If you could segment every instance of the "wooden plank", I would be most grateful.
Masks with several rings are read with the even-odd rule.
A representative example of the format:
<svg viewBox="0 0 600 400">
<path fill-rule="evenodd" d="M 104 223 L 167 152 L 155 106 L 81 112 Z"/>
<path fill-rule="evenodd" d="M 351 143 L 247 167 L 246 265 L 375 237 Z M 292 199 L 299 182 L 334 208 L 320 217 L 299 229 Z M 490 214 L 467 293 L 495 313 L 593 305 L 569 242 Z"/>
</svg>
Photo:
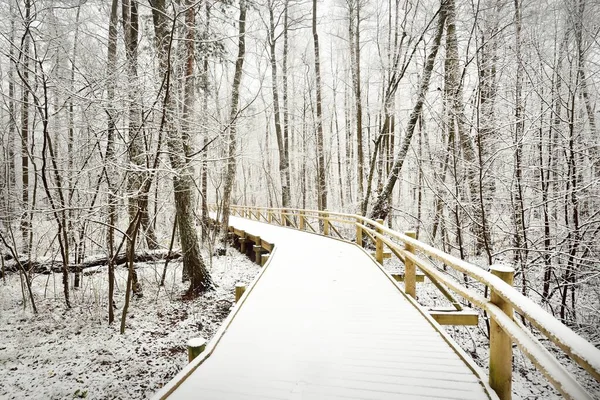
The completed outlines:
<svg viewBox="0 0 600 400">
<path fill-rule="evenodd" d="M 260 237 L 249 233 L 246 233 L 246 239 L 247 239 L 251 241 L 256 244 L 256 243 L 260 243 Z"/>
<path fill-rule="evenodd" d="M 389 252 L 383 252 L 382 257 L 383 255 L 383 259 L 391 259 L 392 254 Z M 374 258 L 376 257 L 376 253 L 375 252 L 371 252 L 371 254 Z"/>
<path fill-rule="evenodd" d="M 246 237 L 246 233 L 242 230 L 241 230 L 234 228 L 233 227 L 233 231 L 235 235 L 241 238 L 245 238 Z"/>
<path fill-rule="evenodd" d="M 397 282 L 404 282 L 404 273 L 393 273 L 392 276 Z M 417 273 L 416 276 L 416 282 L 420 282 L 420 283 L 424 282 L 425 275 L 421 273 Z"/>
<path fill-rule="evenodd" d="M 263 239 L 262 241 L 261 239 L 261 245 L 264 250 L 268 252 L 272 252 L 274 248 L 274 246 L 273 244 L 268 242 Z"/>
<path fill-rule="evenodd" d="M 441 325 L 466 325 L 473 326 L 478 325 L 479 312 L 471 309 L 463 309 L 462 311 L 458 311 L 453 308 L 437 308 L 429 310 L 429 314 Z"/>
</svg>

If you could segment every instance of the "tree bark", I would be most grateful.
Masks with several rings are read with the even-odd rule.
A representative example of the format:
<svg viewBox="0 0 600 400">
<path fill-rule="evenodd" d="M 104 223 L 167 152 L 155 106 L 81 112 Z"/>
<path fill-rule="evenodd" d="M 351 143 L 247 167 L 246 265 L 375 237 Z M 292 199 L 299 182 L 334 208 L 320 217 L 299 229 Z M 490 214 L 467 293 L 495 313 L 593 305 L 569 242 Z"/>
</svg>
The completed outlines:
<svg viewBox="0 0 600 400">
<path fill-rule="evenodd" d="M 21 150 L 22 206 L 23 211 L 20 225 L 22 241 L 22 252 L 29 254 L 31 245 L 29 238 L 31 227 L 31 213 L 29 209 L 29 86 L 29 80 L 30 42 L 29 27 L 32 19 L 31 14 L 31 0 L 25 0 L 25 32 L 21 40 L 20 51 L 19 55 L 22 86 L 21 107 Z"/>
</svg>

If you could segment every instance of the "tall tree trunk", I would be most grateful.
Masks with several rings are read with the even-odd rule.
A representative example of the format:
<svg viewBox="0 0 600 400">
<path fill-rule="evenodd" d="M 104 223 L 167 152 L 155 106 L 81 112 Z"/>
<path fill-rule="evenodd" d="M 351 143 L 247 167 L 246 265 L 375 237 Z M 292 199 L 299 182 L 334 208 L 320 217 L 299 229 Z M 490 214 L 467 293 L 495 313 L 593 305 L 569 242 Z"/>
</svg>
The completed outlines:
<svg viewBox="0 0 600 400">
<path fill-rule="evenodd" d="M 185 45 L 180 50 L 184 59 L 184 67 L 181 71 L 181 79 L 177 80 L 183 82 L 183 104 L 180 124 L 181 128 L 182 142 L 190 174 L 193 178 L 194 172 L 193 167 L 189 164 L 191 155 L 193 151 L 191 140 L 191 124 L 192 112 L 195 100 L 194 62 L 195 36 L 195 11 L 190 0 L 185 0 L 183 4 L 186 8 L 185 13 L 185 24 L 184 31 Z M 187 281 L 190 276 L 189 266 L 183 268 L 182 277 L 182 281 Z"/>
<path fill-rule="evenodd" d="M 364 155 L 362 129 L 363 125 L 362 118 L 361 78 L 360 67 L 360 0 L 348 0 L 348 6 L 349 18 L 348 22 L 349 38 L 349 42 L 351 62 L 350 66 L 352 77 L 352 86 L 354 95 L 356 118 L 355 116 L 356 128 L 357 158 L 357 176 L 358 198 L 362 200 L 365 195 L 364 188 Z"/>
<path fill-rule="evenodd" d="M 208 195 L 208 147 L 209 143 L 208 134 L 208 120 L 207 116 L 209 91 L 209 72 L 208 56 L 206 53 L 203 57 L 202 72 L 202 87 L 203 91 L 202 100 L 202 109 L 205 110 L 203 128 L 202 127 L 203 137 L 203 148 L 201 170 L 201 186 L 202 208 L 202 243 L 207 241 L 209 229 Z M 211 9 L 210 2 L 206 2 L 205 6 L 206 15 L 205 30 L 207 36 L 210 30 Z"/>
<path fill-rule="evenodd" d="M 19 55 L 22 85 L 21 108 L 21 151 L 22 203 L 23 211 L 20 224 L 22 241 L 22 251 L 28 255 L 30 252 L 31 244 L 29 240 L 31 225 L 31 213 L 29 207 L 29 86 L 29 81 L 30 41 L 29 28 L 32 21 L 31 12 L 31 0 L 25 0 L 25 32 L 22 38 Z"/>
<path fill-rule="evenodd" d="M 75 23 L 75 30 L 71 60 L 69 83 L 70 95 L 68 101 L 68 119 L 67 154 L 67 199 L 68 215 L 67 230 L 69 234 L 69 241 L 73 246 L 75 254 L 75 262 L 80 263 L 83 259 L 82 250 L 78 244 L 76 230 L 73 225 L 75 217 L 75 211 L 72 205 L 76 200 L 74 199 L 75 193 L 74 181 L 73 177 L 74 167 L 75 122 L 73 93 L 75 92 L 75 76 L 76 64 L 75 62 L 77 55 L 79 36 L 79 25 L 81 10 L 81 0 L 80 1 L 77 7 Z M 80 286 L 82 273 L 79 270 L 75 272 L 74 285 L 75 290 Z"/>
<path fill-rule="evenodd" d="M 9 10 L 10 15 L 9 60 L 8 73 L 8 112 L 9 114 L 8 129 L 7 154 L 8 162 L 7 194 L 13 194 L 16 189 L 16 174 L 15 151 L 16 146 L 15 141 L 17 134 L 17 120 L 15 102 L 16 97 L 15 88 L 15 43 L 16 27 L 13 0 L 10 0 Z M 8 219 L 8 223 L 12 225 L 14 206 L 14 200 L 11 196 L 6 199 Z"/>
<path fill-rule="evenodd" d="M 285 208 L 289 207 L 291 202 L 290 194 L 289 169 L 289 163 L 286 152 L 286 146 L 281 119 L 281 111 L 279 101 L 279 95 L 277 87 L 278 79 L 276 53 L 276 43 L 274 11 L 274 5 L 271 1 L 269 4 L 269 28 L 268 32 L 269 36 L 268 40 L 269 42 L 272 85 L 272 91 L 274 112 L 275 132 L 277 141 L 279 156 L 279 171 L 282 188 L 282 207 Z"/>
<path fill-rule="evenodd" d="M 385 219 L 389 213 L 390 209 L 389 199 L 393 189 L 397 181 L 405 159 L 408 152 L 417 121 L 420 116 L 432 73 L 433 68 L 443 33 L 446 16 L 446 10 L 445 5 L 442 5 L 438 17 L 436 31 L 431 49 L 424 66 L 420 85 L 417 96 L 417 100 L 409 117 L 405 135 L 401 145 L 395 158 L 391 172 L 388 176 L 384 185 L 377 197 L 370 215 L 371 219 Z"/>
<path fill-rule="evenodd" d="M 107 244 L 110 260 L 108 268 L 108 276 L 109 292 L 108 304 L 109 324 L 114 321 L 113 297 L 114 295 L 114 265 L 112 261 L 114 254 L 115 226 L 117 222 L 117 201 L 115 180 L 116 170 L 115 165 L 116 163 L 114 138 L 116 126 L 116 111 L 113 107 L 116 84 L 116 70 L 115 72 L 117 46 L 118 0 L 112 0 L 111 10 L 109 22 L 108 52 L 107 67 L 106 71 L 107 77 L 107 106 L 106 110 L 108 119 L 106 158 L 107 166 L 105 170 L 108 187 Z"/>
<path fill-rule="evenodd" d="M 222 225 L 223 235 L 226 236 L 229 223 L 230 206 L 232 190 L 236 171 L 236 160 L 237 136 L 236 132 L 239 104 L 239 92 L 242 76 L 245 53 L 245 42 L 246 6 L 246 0 L 239 0 L 240 10 L 238 36 L 238 53 L 236 61 L 232 91 L 229 120 L 228 151 L 227 168 L 223 193 L 223 206 Z"/>
<path fill-rule="evenodd" d="M 152 11 L 155 34 L 156 46 L 159 59 L 159 66 L 160 76 L 164 76 L 164 91 L 165 91 L 161 121 L 161 130 L 166 129 L 170 163 L 175 175 L 173 179 L 175 206 L 178 224 L 179 237 L 183 256 L 183 265 L 190 273 L 190 286 L 188 290 L 188 295 L 194 295 L 213 288 L 213 283 L 202 258 L 195 224 L 194 201 L 194 184 L 185 153 L 183 140 L 179 132 L 174 128 L 174 106 L 171 94 L 170 84 L 172 71 L 170 58 L 171 54 L 172 32 L 168 25 L 169 19 L 166 13 L 165 0 L 151 0 Z"/>
<path fill-rule="evenodd" d="M 288 13 L 290 7 L 289 0 L 285 0 L 284 5 L 284 15 L 283 38 L 284 39 L 282 61 L 282 87 L 283 91 L 282 95 L 283 103 L 283 139 L 284 145 L 285 167 L 284 171 L 288 201 L 288 206 L 291 206 L 291 168 L 289 147 L 290 137 L 289 99 L 288 88 L 288 68 L 289 46 L 289 17 Z"/>
<path fill-rule="evenodd" d="M 447 26 L 445 72 L 445 93 L 448 103 L 449 127 L 456 126 L 457 135 L 466 163 L 466 171 L 469 189 L 469 205 L 468 209 L 472 220 L 472 229 L 475 240 L 475 254 L 480 255 L 486 244 L 490 242 L 489 234 L 486 229 L 480 204 L 480 182 L 478 168 L 478 162 L 473 142 L 467 130 L 468 125 L 464 111 L 461 77 L 459 69 L 459 62 L 458 43 L 456 31 L 456 9 L 454 0 L 448 0 L 447 5 Z"/>
<path fill-rule="evenodd" d="M 127 182 L 129 195 L 128 204 L 129 224 L 133 221 L 139 210 L 140 214 L 140 223 L 149 249 L 157 249 L 158 245 L 155 232 L 149 218 L 148 205 L 149 193 L 142 191 L 143 183 L 150 178 L 147 168 L 148 164 L 147 153 L 144 142 L 145 129 L 142 125 L 142 113 L 138 72 L 138 32 L 139 28 L 138 15 L 138 0 L 122 0 L 122 15 L 126 57 L 127 61 L 129 121 L 129 137 L 128 156 L 130 165 Z M 128 240 L 128 247 L 132 242 Z M 140 286 L 134 285 L 134 289 Z"/>
<path fill-rule="evenodd" d="M 514 258 L 516 263 L 520 264 L 522 284 L 522 293 L 526 294 L 528 285 L 527 278 L 527 270 L 528 246 L 526 232 L 523 180 L 523 170 L 522 163 L 523 154 L 524 116 L 524 108 L 522 96 L 522 92 L 524 68 L 521 50 L 522 46 L 522 24 L 521 5 L 520 0 L 514 0 L 515 12 L 515 22 L 516 36 L 515 51 L 517 66 L 515 88 L 515 130 L 514 137 L 515 153 L 514 160 L 516 191 L 513 194 L 515 232 L 514 237 L 514 243 L 515 249 Z"/>
<path fill-rule="evenodd" d="M 312 27 L 314 50 L 314 54 L 316 85 L 316 118 L 317 164 L 317 180 L 318 206 L 319 210 L 327 210 L 327 190 L 325 166 L 324 145 L 322 106 L 322 86 L 320 66 L 319 47 L 319 43 L 317 29 L 317 0 L 313 0 Z"/>
</svg>

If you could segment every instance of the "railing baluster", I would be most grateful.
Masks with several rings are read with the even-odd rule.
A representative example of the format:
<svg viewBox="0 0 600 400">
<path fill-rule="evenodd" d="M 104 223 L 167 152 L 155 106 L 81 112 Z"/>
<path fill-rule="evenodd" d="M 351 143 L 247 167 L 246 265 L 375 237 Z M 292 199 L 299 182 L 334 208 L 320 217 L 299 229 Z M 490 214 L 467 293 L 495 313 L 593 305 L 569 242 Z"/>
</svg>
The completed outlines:
<svg viewBox="0 0 600 400">
<path fill-rule="evenodd" d="M 405 268 L 405 292 L 412 297 L 416 299 L 416 268 L 414 263 L 407 258 L 406 257 L 404 262 Z M 407 231 L 403 234 L 411 238 L 416 239 L 416 231 Z M 414 248 L 409 244 L 405 242 L 405 251 L 412 253 L 414 252 Z"/>
<path fill-rule="evenodd" d="M 507 400 L 512 398 L 512 343 L 511 339 L 498 324 L 493 317 L 491 318 L 490 329 L 490 348 L 489 371 L 489 384 L 496 392 L 501 400 Z M 493 274 L 512 286 L 514 277 L 514 268 L 503 265 L 493 265 L 490 267 L 492 275 Z M 491 302 L 500 308 L 509 318 L 513 319 L 513 309 L 512 305 L 497 294 L 492 287 L 491 294 Z"/>
<path fill-rule="evenodd" d="M 376 227 L 376 231 L 379 235 L 376 235 L 376 261 L 382 265 L 383 265 L 383 242 L 381 239 L 380 235 L 383 235 L 383 232 L 380 227 Z M 376 222 L 380 225 L 384 224 L 382 219 L 377 219 Z"/>
<path fill-rule="evenodd" d="M 359 247 L 363 247 L 363 233 L 362 229 L 360 225 L 362 221 L 360 220 L 362 219 L 358 218 L 356 220 L 355 226 L 356 224 L 356 242 Z"/>
</svg>

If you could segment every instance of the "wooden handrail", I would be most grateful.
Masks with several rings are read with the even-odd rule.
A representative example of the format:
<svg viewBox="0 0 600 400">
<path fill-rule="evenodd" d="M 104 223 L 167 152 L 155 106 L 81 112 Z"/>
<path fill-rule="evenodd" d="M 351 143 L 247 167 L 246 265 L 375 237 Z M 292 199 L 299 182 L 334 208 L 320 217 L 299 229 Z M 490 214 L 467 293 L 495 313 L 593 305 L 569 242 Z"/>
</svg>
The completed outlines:
<svg viewBox="0 0 600 400">
<path fill-rule="evenodd" d="M 297 230 L 310 226 L 309 219 L 323 221 L 321 234 L 328 234 L 330 228 L 334 228 L 340 237 L 341 233 L 330 223 L 347 224 L 354 238 L 344 238 L 350 242 L 363 244 L 364 234 L 376 244 L 385 245 L 404 262 L 409 262 L 420 269 L 451 301 L 455 302 L 446 287 L 485 311 L 501 329 L 502 333 L 511 339 L 546 377 L 553 386 L 567 398 L 578 399 L 592 398 L 564 367 L 557 360 L 533 335 L 530 331 L 513 317 L 512 312 L 508 314 L 490 300 L 468 288 L 448 274 L 435 266 L 428 259 L 437 260 L 453 270 L 464 274 L 478 282 L 489 287 L 491 292 L 510 310 L 514 309 L 550 340 L 558 346 L 597 380 L 600 381 L 600 350 L 563 324 L 542 308 L 499 277 L 479 267 L 444 252 L 405 234 L 397 232 L 387 227 L 383 223 L 359 215 L 325 211 L 288 208 L 275 208 L 240 206 L 230 206 L 231 212 L 246 218 L 263 219 L 272 222 L 276 214 L 283 217 L 281 222 L 297 217 L 299 222 Z M 410 281 L 409 290 L 413 296 L 414 276 L 405 277 L 405 283 Z M 505 394 L 500 394 L 505 390 L 492 386 L 502 398 L 510 398 Z M 377 245 L 377 261 L 382 262 L 381 249 Z M 209 210 L 218 211 L 217 205 L 210 205 Z M 404 273 L 414 275 L 411 267 Z"/>
</svg>

